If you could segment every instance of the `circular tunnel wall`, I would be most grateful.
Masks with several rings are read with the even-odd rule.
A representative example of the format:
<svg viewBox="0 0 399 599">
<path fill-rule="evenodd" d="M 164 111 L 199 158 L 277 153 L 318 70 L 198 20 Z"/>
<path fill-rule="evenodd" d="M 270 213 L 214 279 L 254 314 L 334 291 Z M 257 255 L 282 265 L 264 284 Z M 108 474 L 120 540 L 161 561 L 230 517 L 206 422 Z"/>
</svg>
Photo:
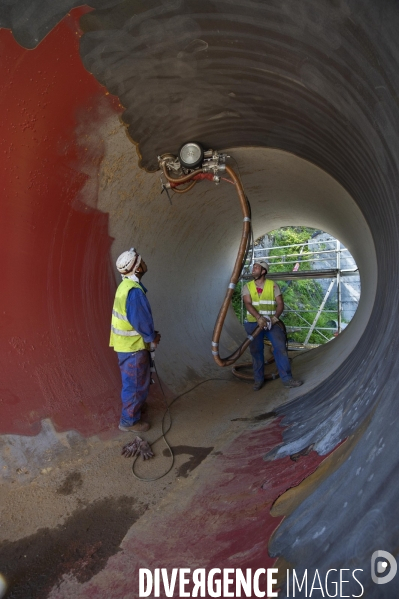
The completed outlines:
<svg viewBox="0 0 399 599">
<path fill-rule="evenodd" d="M 139 248 L 150 268 L 145 279 L 157 325 L 163 336 L 157 355 L 160 373 L 171 388 L 180 390 L 195 378 L 203 378 L 219 370 L 213 362 L 210 350 L 212 330 L 230 278 L 241 236 L 242 216 L 235 188 L 226 183 L 216 186 L 208 182 L 202 182 L 184 196 L 171 193 L 172 204 L 160 190 L 159 176 L 141 173 L 129 160 L 134 160 L 133 151 L 120 129 L 120 135 L 104 136 L 107 141 L 103 170 L 107 173 L 123 161 L 126 168 L 100 192 L 99 208 L 109 214 L 110 233 L 115 239 L 111 252 L 114 260 L 124 249 L 133 245 Z M 248 148 L 228 150 L 235 159 L 252 208 L 252 220 L 255 238 L 262 231 L 291 224 L 304 225 L 327 230 L 345 244 L 357 261 L 362 278 L 363 292 L 357 313 L 346 333 L 312 356 L 308 367 L 304 366 L 306 390 L 316 386 L 336 370 L 357 344 L 369 320 L 376 292 L 377 272 L 374 244 L 367 224 L 355 202 L 334 179 L 308 162 L 280 150 Z M 227 319 L 221 347 L 225 356 L 246 336 L 231 310 Z M 122 202 L 120 189 L 129 189 L 129 197 Z M 115 130 L 110 122 L 107 130 Z"/>
<path fill-rule="evenodd" d="M 115 398 L 118 376 L 106 346 L 107 305 L 113 300 L 108 260 L 98 274 L 97 261 L 111 242 L 104 228 L 110 213 L 114 256 L 133 240 L 152 256 L 164 258 L 162 273 L 147 274 L 157 296 L 158 280 L 174 300 L 175 321 L 167 322 L 165 305 L 159 306 L 159 318 L 166 321 L 165 337 L 183 355 L 158 353 L 167 381 L 175 388 L 192 377 L 212 371 L 204 340 L 213 320 L 212 309 L 223 292 L 220 278 L 231 266 L 239 222 L 226 214 L 223 186 L 217 192 L 217 206 L 212 214 L 215 190 L 200 189 L 169 208 L 179 244 L 170 252 L 168 226 L 164 210 L 165 195 L 158 199 L 158 176 L 129 173 L 137 179 L 124 188 L 122 169 L 135 169 L 136 157 L 134 150 L 105 148 L 121 124 L 108 131 L 110 113 L 122 113 L 130 138 L 136 142 L 141 164 L 150 170 L 157 167 L 157 154 L 175 149 L 193 135 L 207 146 L 231 148 L 270 146 L 302 159 L 302 165 L 315 165 L 339 182 L 358 205 L 371 233 L 372 242 L 365 240 L 366 225 L 357 216 L 340 213 L 335 195 L 328 204 L 322 184 L 317 199 L 310 189 L 307 200 L 292 206 L 293 197 L 301 195 L 302 175 L 273 200 L 274 187 L 267 179 L 279 165 L 261 159 L 263 150 L 237 150 L 250 195 L 259 192 L 258 231 L 294 222 L 319 226 L 340 237 L 358 261 L 365 287 L 358 315 L 345 336 L 331 347 L 347 347 L 328 363 L 325 379 L 350 352 L 349 338 L 359 341 L 355 354 L 340 373 L 342 386 L 347 388 L 353 372 L 375 356 L 391 347 L 390 322 L 385 320 L 395 301 L 396 202 L 395 197 L 397 138 L 391 133 L 396 130 L 395 25 L 399 17 L 388 0 L 376 8 L 373 3 L 341 2 L 278 2 L 164 3 L 138 8 L 134 2 L 94 1 L 94 11 L 78 9 L 83 36 L 70 16 L 57 29 L 52 29 L 66 7 L 56 2 L 37 19 L 23 20 L 17 14 L 25 14 L 22 1 L 12 10 L 5 4 L 0 23 L 11 28 L 17 42 L 33 50 L 26 54 L 3 29 L 9 55 L 18 58 L 6 98 L 17 108 L 21 82 L 30 81 L 26 91 L 30 100 L 17 123 L 12 109 L 5 149 L 11 166 L 4 174 L 12 219 L 19 218 L 30 228 L 16 252 L 26 252 L 26 239 L 34 238 L 40 245 L 40 285 L 31 268 L 25 276 L 40 304 L 40 289 L 49 288 L 47 311 L 40 307 L 35 342 L 26 346 L 25 331 L 34 331 L 34 323 L 6 317 L 4 322 L 16 354 L 31 357 L 46 407 L 42 410 L 38 388 L 28 430 L 44 415 L 64 409 L 57 380 L 60 376 L 71 397 L 101 399 L 103 414 Z M 180 265 L 179 280 L 185 289 L 191 287 L 191 258 L 198 269 L 205 255 L 207 273 L 215 273 L 200 291 L 209 309 L 202 319 L 196 298 L 170 289 L 173 266 Z M 375 259 L 363 260 L 363 252 L 372 254 L 373 242 L 384 296 L 378 295 L 374 313 L 380 316 L 367 321 L 376 290 Z M 228 350 L 239 334 L 237 325 L 229 318 L 224 343 Z M 45 225 L 44 213 L 55 233 L 35 234 L 36 220 Z M 48 133 L 63 114 L 62 127 L 50 144 Z M 106 101 L 107 92 L 89 73 L 119 98 L 121 104 Z M 73 331 L 84 327 L 85 335 L 80 335 L 78 355 Z M 73 67 L 55 64 L 69 52 Z M 50 322 L 50 344 L 40 339 Z M 40 98 L 56 88 L 50 102 L 41 103 Z M 27 389 L 28 373 L 18 391 L 17 398 Z M 92 306 L 92 299 L 100 290 L 101 305 Z M 41 184 L 46 168 L 55 174 Z M 331 391 L 338 392 L 337 379 L 331 378 Z M 11 282 L 17 275 L 6 263 Z M 123 234 L 123 218 L 132 225 Z M 15 165 L 24 164 L 22 180 Z M 198 229 L 192 230 L 192 218 L 197 218 Z M 68 427 L 67 409 L 61 426 Z M 119 157 L 119 164 L 112 160 L 114 150 Z M 114 196 L 107 197 L 106 188 L 113 189 Z M 96 380 L 95 394 L 88 380 Z M 89 407 L 85 419 L 92 421 Z"/>
<path fill-rule="evenodd" d="M 8 87 L 1 101 L 5 103 L 3 190 L 4 269 L 8 290 L 2 299 L 3 431 L 36 435 L 41 418 L 52 417 L 59 428 L 81 427 L 87 435 L 104 429 L 115 416 L 119 378 L 113 354 L 107 348 L 108 317 L 114 285 L 110 258 L 135 242 L 151 266 L 147 279 L 156 320 L 164 336 L 158 359 L 163 376 L 174 389 L 215 371 L 206 339 L 214 321 L 213 309 L 223 297 L 242 222 L 229 188 L 201 187 L 170 205 L 160 194 L 158 176 L 136 171 L 137 156 L 132 145 L 120 151 L 122 125 L 108 115 L 122 112 L 131 140 L 138 144 L 138 160 L 149 172 L 157 168 L 157 155 L 193 138 L 218 149 L 227 148 L 237 157 L 256 216 L 255 234 L 283 225 L 301 224 L 323 228 L 344 241 L 359 266 L 364 290 L 356 317 L 341 337 L 295 366 L 308 378 L 309 389 L 279 412 L 284 418 L 284 442 L 273 455 L 286 455 L 312 444 L 322 454 L 359 430 L 351 455 L 281 526 L 271 550 L 300 565 L 346 563 L 350 554 L 369 564 L 371 549 L 396 549 L 398 526 L 394 517 L 398 496 L 394 473 L 398 469 L 394 414 L 397 400 L 398 220 L 398 43 L 399 13 L 395 2 L 364 0 L 295 0 L 195 2 L 154 2 L 142 6 L 130 1 L 92 0 L 93 11 L 82 18 L 80 31 L 71 15 L 54 27 L 77 2 L 25 3 L 1 4 L 0 21 L 30 53 L 20 48 L 7 30 L 1 30 L 5 50 L 1 73 Z M 240 328 L 231 314 L 223 341 L 226 351 L 241 337 Z M 101 146 L 101 152 L 87 150 L 99 131 Z M 24 292 L 29 294 L 30 310 L 25 307 Z M 372 589 L 367 596 L 382 596 Z M 308 168 L 312 178 L 302 178 Z"/>
</svg>

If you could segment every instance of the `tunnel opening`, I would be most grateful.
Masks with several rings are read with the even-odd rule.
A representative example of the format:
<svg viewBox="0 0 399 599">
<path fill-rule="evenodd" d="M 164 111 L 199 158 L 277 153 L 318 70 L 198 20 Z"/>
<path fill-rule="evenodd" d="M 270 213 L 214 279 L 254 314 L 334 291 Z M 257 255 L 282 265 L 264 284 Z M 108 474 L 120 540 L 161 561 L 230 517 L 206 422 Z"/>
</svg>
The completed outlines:
<svg viewBox="0 0 399 599">
<path fill-rule="evenodd" d="M 248 291 L 247 283 L 252 279 L 252 264 L 258 261 L 265 261 L 269 266 L 267 278 L 274 281 L 276 293 L 281 293 L 285 304 L 284 311 L 280 317 L 286 326 L 288 349 L 314 348 L 333 340 L 344 331 L 353 318 L 359 304 L 361 291 L 361 283 L 357 265 L 349 250 L 336 238 L 322 230 L 308 227 L 295 227 L 291 226 L 269 232 L 259 237 L 251 248 L 232 299 L 234 311 L 241 325 L 246 319 L 247 315 L 243 299 L 243 291 Z"/>
</svg>

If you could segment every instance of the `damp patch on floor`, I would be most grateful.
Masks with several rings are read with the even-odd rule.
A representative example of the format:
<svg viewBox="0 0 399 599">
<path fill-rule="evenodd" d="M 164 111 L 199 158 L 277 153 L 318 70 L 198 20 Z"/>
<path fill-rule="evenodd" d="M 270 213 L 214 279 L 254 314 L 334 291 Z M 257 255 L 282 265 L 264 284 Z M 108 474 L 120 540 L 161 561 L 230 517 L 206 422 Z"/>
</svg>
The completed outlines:
<svg viewBox="0 0 399 599">
<path fill-rule="evenodd" d="M 185 445 L 180 445 L 172 448 L 173 452 L 175 456 L 180 455 L 189 455 L 191 456 L 188 461 L 184 462 L 177 470 L 177 477 L 181 477 L 186 478 L 194 469 L 198 467 L 207 456 L 211 453 L 214 448 L 212 447 L 196 447 Z M 162 454 L 167 457 L 171 454 L 169 449 L 165 449 Z"/>
<path fill-rule="evenodd" d="M 0 543 L 0 571 L 8 583 L 7 599 L 39 599 L 47 597 L 52 587 L 60 581 L 63 574 L 72 574 L 81 583 L 88 581 L 105 566 L 108 558 L 119 551 L 122 540 L 130 528 L 141 516 L 147 508 L 146 504 L 139 503 L 132 497 L 124 497 L 102 499 L 77 510 L 60 525 L 53 529 L 42 528 L 32 535 L 13 542 L 4 541 Z M 66 481 L 64 491 L 69 492 L 70 485 L 74 485 L 76 481 Z"/>
</svg>

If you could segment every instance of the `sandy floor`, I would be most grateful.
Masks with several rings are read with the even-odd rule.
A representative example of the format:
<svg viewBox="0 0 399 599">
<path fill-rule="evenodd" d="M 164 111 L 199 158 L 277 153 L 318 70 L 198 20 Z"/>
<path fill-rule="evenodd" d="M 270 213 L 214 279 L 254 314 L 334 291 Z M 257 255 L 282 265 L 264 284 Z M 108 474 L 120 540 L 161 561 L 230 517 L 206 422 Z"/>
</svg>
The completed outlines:
<svg viewBox="0 0 399 599">
<path fill-rule="evenodd" d="M 10 584 L 8 597 L 26 599 L 30 597 L 46 597 L 52 586 L 67 572 L 84 557 L 82 580 L 87 580 L 104 566 L 109 556 L 117 552 L 122 540 L 132 525 L 145 514 L 148 519 L 168 492 L 177 491 L 183 480 L 188 484 L 192 472 L 198 472 L 203 461 L 216 454 L 223 444 L 240 434 L 257 415 L 270 413 L 277 406 L 291 398 L 294 391 L 285 389 L 279 380 L 267 382 L 261 391 L 253 392 L 251 383 L 236 380 L 228 371 L 222 371 L 220 380 L 206 382 L 176 401 L 171 408 L 173 423 L 168 439 L 175 456 L 174 466 L 167 475 L 154 482 L 142 482 L 132 475 L 132 460 L 120 456 L 122 446 L 133 439 L 134 434 L 117 432 L 108 439 L 90 438 L 74 447 L 56 463 L 28 483 L 20 481 L 17 476 L 12 484 L 0 486 L 1 524 L 0 569 Z M 136 461 L 136 473 L 143 477 L 157 477 L 170 468 L 170 452 L 161 439 L 154 446 L 155 459 L 148 462 Z M 144 435 L 151 443 L 160 436 L 163 409 L 160 399 L 150 402 L 147 418 L 152 424 L 151 430 Z M 88 542 L 92 550 L 92 558 L 88 559 Z"/>
</svg>

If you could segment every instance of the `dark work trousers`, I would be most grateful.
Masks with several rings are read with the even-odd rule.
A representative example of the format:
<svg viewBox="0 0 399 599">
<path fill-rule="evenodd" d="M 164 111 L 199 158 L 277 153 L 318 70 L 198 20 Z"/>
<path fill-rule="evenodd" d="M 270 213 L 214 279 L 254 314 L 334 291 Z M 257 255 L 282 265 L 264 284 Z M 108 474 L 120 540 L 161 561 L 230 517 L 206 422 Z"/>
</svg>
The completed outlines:
<svg viewBox="0 0 399 599">
<path fill-rule="evenodd" d="M 279 375 L 283 382 L 290 380 L 292 376 L 290 364 L 286 348 L 286 338 L 282 329 L 277 325 L 273 325 L 270 331 L 264 330 L 251 342 L 249 347 L 252 358 L 255 383 L 264 382 L 264 338 L 268 339 L 272 344 L 273 354 Z M 247 334 L 251 334 L 257 326 L 257 322 L 244 322 L 244 326 Z"/>
<path fill-rule="evenodd" d="M 133 353 L 118 352 L 118 358 L 122 379 L 122 389 L 121 393 L 122 409 L 120 425 L 125 426 L 130 426 L 139 421 L 141 417 L 141 409 L 147 398 L 149 392 L 150 382 L 150 352 L 144 349 Z"/>
</svg>

